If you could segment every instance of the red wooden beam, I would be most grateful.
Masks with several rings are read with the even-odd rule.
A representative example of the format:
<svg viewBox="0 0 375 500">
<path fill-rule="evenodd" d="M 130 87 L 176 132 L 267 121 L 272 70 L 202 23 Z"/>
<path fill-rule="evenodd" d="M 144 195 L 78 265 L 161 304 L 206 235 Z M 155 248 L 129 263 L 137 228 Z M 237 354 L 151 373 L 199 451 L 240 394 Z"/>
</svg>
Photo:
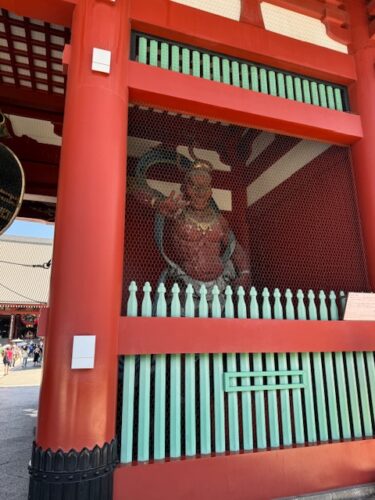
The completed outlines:
<svg viewBox="0 0 375 500">
<path fill-rule="evenodd" d="M 33 18 L 53 23 L 58 25 L 62 25 L 67 27 L 71 26 L 74 4 L 63 0 L 0 0 L 0 7 L 8 10 L 20 16 Z"/>
<path fill-rule="evenodd" d="M 4 104 L 7 106 L 20 106 L 20 107 L 33 109 L 39 112 L 41 111 L 45 111 L 62 114 L 64 110 L 64 103 L 65 99 L 64 95 L 53 94 L 41 91 L 35 91 L 31 89 L 2 84 L 0 87 L 0 107 Z"/>
</svg>

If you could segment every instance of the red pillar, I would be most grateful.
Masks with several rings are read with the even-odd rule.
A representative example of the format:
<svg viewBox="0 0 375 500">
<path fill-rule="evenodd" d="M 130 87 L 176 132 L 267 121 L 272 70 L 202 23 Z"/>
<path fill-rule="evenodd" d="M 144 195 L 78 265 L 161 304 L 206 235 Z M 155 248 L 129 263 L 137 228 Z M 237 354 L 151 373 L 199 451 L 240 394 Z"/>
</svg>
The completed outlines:
<svg viewBox="0 0 375 500">
<path fill-rule="evenodd" d="M 117 341 L 122 289 L 122 268 L 124 239 L 125 179 L 128 93 L 127 84 L 127 67 L 129 48 L 129 35 L 128 0 L 78 0 L 73 16 L 72 35 L 63 131 L 50 304 L 44 370 L 40 401 L 36 445 L 41 455 L 49 448 L 54 452 L 61 448 L 64 453 L 74 448 L 78 453 L 85 447 L 91 450 L 97 445 L 100 449 L 115 438 L 117 383 Z M 94 369 L 71 370 L 71 364 L 73 339 L 74 335 L 96 335 L 96 356 Z M 93 47 L 111 51 L 110 74 L 96 72 L 91 69 Z M 36 488 L 32 478 L 30 489 Z M 104 453 L 112 453 L 113 447 Z M 82 494 L 76 498 L 87 498 Z M 83 480 L 74 476 L 73 480 Z"/>
<path fill-rule="evenodd" d="M 375 71 L 374 67 L 375 61 L 375 48 L 369 37 L 365 0 L 349 0 L 348 5 L 353 42 L 353 48 L 358 78 L 357 82 L 350 89 L 351 104 L 354 112 L 360 114 L 362 122 L 364 137 L 352 146 L 352 150 L 359 208 L 362 226 L 364 243 L 367 261 L 369 278 L 372 290 L 375 291 L 375 145 Z"/>
</svg>

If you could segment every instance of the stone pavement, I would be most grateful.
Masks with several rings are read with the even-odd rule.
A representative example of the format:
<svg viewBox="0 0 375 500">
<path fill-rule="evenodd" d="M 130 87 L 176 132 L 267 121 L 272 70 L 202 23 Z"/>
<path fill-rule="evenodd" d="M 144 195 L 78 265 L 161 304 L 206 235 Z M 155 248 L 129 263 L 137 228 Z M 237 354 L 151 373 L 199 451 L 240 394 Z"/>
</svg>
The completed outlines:
<svg viewBox="0 0 375 500">
<path fill-rule="evenodd" d="M 40 383 L 42 370 L 40 367 L 34 368 L 30 359 L 27 369 L 22 369 L 20 365 L 10 370 L 8 375 L 4 377 L 2 363 L 0 367 L 0 500 L 10 499 L 15 500 L 26 500 L 28 489 L 28 473 L 27 468 L 31 455 L 31 449 L 36 422 Z"/>
</svg>

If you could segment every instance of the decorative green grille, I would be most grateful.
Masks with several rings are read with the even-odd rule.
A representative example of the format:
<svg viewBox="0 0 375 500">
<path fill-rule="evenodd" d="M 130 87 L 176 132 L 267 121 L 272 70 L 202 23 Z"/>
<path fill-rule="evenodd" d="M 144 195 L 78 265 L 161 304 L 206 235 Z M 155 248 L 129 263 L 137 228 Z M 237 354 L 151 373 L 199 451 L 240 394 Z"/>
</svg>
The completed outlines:
<svg viewBox="0 0 375 500">
<path fill-rule="evenodd" d="M 346 87 L 315 79 L 299 74 L 293 73 L 216 53 L 209 52 L 200 48 L 194 47 L 136 32 L 132 32 L 132 44 L 131 59 L 141 63 L 213 81 L 219 82 L 257 92 L 340 111 L 349 111 L 348 94 Z"/>
</svg>

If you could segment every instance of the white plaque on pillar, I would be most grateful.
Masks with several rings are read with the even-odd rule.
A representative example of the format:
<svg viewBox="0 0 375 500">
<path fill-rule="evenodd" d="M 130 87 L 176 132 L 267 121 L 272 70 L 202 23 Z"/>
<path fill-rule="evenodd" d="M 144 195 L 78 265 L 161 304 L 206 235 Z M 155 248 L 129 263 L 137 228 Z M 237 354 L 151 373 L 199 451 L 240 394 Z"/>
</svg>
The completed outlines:
<svg viewBox="0 0 375 500">
<path fill-rule="evenodd" d="M 375 321 L 375 293 L 364 293 L 350 292 L 347 299 L 344 316 L 344 320 L 357 321 Z"/>
<path fill-rule="evenodd" d="M 72 358 L 71 369 L 90 369 L 94 368 L 95 356 L 95 350 L 96 336 L 92 335 L 78 335 L 73 337 L 73 345 Z"/>
</svg>

